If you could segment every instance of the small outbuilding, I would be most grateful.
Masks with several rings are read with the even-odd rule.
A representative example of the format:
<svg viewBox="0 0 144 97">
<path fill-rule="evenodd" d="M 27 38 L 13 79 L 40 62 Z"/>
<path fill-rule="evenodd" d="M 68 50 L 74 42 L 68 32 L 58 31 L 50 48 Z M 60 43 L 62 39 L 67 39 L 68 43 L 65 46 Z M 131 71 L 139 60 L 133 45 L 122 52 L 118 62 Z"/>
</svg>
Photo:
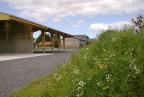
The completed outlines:
<svg viewBox="0 0 144 97">
<path fill-rule="evenodd" d="M 45 48 L 50 48 L 52 45 L 51 41 L 45 41 L 44 46 L 45 44 Z M 39 42 L 36 44 L 37 48 L 43 48 L 43 43 L 41 42 Z"/>
<path fill-rule="evenodd" d="M 73 37 L 66 38 L 65 41 L 66 41 L 65 44 L 65 48 L 76 49 L 77 49 L 87 44 L 88 44 L 89 40 L 89 37 L 86 35 L 73 35 Z M 61 41 L 61 43 L 63 47 L 63 43 Z"/>
</svg>

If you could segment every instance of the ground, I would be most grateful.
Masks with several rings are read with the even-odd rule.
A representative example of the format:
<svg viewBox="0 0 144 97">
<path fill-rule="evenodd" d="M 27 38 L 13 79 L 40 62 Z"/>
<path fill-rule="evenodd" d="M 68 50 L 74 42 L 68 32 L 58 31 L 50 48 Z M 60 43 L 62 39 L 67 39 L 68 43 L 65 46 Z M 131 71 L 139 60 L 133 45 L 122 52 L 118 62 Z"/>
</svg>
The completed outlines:
<svg viewBox="0 0 144 97">
<path fill-rule="evenodd" d="M 58 52 L 51 55 L 41 56 L 40 56 L 28 58 L 16 59 L 14 60 L 0 61 L 0 97 L 7 97 L 14 91 L 21 88 L 22 87 L 27 84 L 31 82 L 32 80 L 42 76 L 44 76 L 48 74 L 53 71 L 59 65 L 64 63 L 68 60 L 72 53 L 73 52 L 64 52 L 58 53 Z"/>
</svg>

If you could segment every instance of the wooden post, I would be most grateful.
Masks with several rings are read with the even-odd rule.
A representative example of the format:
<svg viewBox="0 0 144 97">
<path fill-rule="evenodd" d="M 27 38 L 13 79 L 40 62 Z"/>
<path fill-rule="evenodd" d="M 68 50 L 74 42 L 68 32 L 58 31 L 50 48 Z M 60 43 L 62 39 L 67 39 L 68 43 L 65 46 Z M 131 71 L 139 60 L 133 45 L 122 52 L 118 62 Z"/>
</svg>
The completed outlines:
<svg viewBox="0 0 144 97">
<path fill-rule="evenodd" d="M 58 46 L 60 52 L 61 40 L 60 42 L 60 37 L 61 36 L 57 35 L 58 41 Z"/>
<path fill-rule="evenodd" d="M 32 54 L 34 50 L 34 48 L 35 41 L 33 39 L 33 31 L 31 26 L 27 26 L 26 30 L 29 31 L 26 33 L 28 33 L 30 37 L 29 38 L 32 42 Z"/>
<path fill-rule="evenodd" d="M 45 32 L 43 31 L 41 31 L 42 37 L 42 41 L 43 49 L 43 53 L 45 53 Z"/>
<path fill-rule="evenodd" d="M 52 48 L 52 52 L 54 52 L 54 36 L 52 32 L 51 34 L 51 38 Z"/>
<path fill-rule="evenodd" d="M 63 48 L 65 52 L 65 37 L 63 35 Z"/>
<path fill-rule="evenodd" d="M 9 22 L 7 21 L 5 21 L 5 26 L 6 36 L 6 40 L 9 40 Z"/>
</svg>

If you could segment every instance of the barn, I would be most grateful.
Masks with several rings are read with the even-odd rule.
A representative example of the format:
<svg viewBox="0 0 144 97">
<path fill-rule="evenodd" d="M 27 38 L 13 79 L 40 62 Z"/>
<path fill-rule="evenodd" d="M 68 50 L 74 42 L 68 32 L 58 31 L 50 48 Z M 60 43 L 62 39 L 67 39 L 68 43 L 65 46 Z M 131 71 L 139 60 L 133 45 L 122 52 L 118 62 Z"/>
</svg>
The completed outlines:
<svg viewBox="0 0 144 97">
<path fill-rule="evenodd" d="M 51 37 L 51 41 L 52 49 L 53 52 L 54 44 L 54 40 L 53 36 L 56 35 L 59 37 L 59 45 L 61 44 L 61 40 L 60 37 L 64 37 L 61 39 L 63 39 L 64 49 L 65 47 L 65 38 L 74 37 L 71 35 L 66 33 L 53 28 L 48 27 L 31 21 L 25 19 L 12 15 L 0 12 L 0 53 L 33 53 L 33 33 L 37 31 L 41 31 L 42 37 L 42 42 L 43 52 L 45 52 L 45 34 L 46 32 L 50 33 Z"/>
</svg>

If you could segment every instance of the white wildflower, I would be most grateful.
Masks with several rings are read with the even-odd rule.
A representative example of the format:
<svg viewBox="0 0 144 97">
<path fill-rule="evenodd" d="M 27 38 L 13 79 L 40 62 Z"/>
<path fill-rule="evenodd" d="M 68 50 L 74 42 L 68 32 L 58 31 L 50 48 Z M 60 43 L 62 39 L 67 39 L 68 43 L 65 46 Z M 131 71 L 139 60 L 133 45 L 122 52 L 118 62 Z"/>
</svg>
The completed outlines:
<svg viewBox="0 0 144 97">
<path fill-rule="evenodd" d="M 140 73 L 140 70 L 135 63 L 136 59 L 132 59 L 134 60 L 130 60 L 130 64 L 129 67 L 133 72 L 134 70 L 134 74 L 130 74 L 133 76 L 136 76 L 134 75 Z"/>
<path fill-rule="evenodd" d="M 62 79 L 63 78 L 59 75 L 57 78 L 57 81 Z"/>
<path fill-rule="evenodd" d="M 117 40 L 114 36 L 111 41 L 114 42 L 118 41 Z"/>
<path fill-rule="evenodd" d="M 106 69 L 107 67 L 107 65 L 99 64 L 98 65 L 100 69 Z"/>
<path fill-rule="evenodd" d="M 112 76 L 113 75 L 107 74 L 106 77 L 107 82 L 109 82 Z"/>
<path fill-rule="evenodd" d="M 79 74 L 79 70 L 77 69 L 75 69 L 74 72 L 74 74 L 77 74 L 75 75 Z"/>
</svg>

